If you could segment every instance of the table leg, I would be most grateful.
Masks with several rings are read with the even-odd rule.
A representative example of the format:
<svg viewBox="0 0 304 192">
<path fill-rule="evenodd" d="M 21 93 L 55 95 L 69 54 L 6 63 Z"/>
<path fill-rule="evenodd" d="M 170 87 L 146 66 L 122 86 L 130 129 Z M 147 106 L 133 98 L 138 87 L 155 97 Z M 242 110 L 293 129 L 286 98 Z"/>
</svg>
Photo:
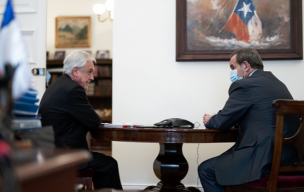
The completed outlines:
<svg viewBox="0 0 304 192">
<path fill-rule="evenodd" d="M 160 150 L 158 155 L 154 162 L 153 166 L 155 175 L 161 180 L 156 186 L 151 186 L 146 189 L 151 189 L 154 191 L 166 192 L 177 191 L 190 191 L 189 189 L 185 188 L 181 181 L 186 175 L 188 171 L 188 163 L 184 156 L 182 152 L 182 143 L 160 143 Z M 191 187 L 191 191 L 198 191 L 198 189 Z"/>
</svg>

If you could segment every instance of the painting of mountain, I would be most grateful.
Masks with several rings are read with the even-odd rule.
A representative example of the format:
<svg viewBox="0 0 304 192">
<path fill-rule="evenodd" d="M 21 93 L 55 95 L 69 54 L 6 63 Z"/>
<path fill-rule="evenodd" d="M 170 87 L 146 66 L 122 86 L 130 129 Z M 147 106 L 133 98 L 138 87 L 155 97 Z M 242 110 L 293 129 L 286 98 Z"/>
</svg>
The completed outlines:
<svg viewBox="0 0 304 192">
<path fill-rule="evenodd" d="M 56 47 L 90 47 L 90 17 L 57 17 L 56 20 Z"/>
</svg>

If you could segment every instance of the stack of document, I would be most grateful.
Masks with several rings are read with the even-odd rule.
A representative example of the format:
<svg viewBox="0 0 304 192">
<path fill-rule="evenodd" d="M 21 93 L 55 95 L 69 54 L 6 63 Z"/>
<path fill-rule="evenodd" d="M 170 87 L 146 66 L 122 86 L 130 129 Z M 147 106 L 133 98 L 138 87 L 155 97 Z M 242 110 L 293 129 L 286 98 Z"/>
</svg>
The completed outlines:
<svg viewBox="0 0 304 192">
<path fill-rule="evenodd" d="M 25 130 L 41 128 L 41 117 L 37 115 L 37 113 L 39 106 L 35 104 L 40 100 L 36 98 L 38 93 L 37 90 L 30 88 L 26 94 L 25 94 L 20 98 L 13 103 L 13 109 L 14 117 L 12 121 L 12 126 L 15 131 Z"/>
<path fill-rule="evenodd" d="M 35 118 L 31 119 L 26 118 L 22 119 L 24 118 L 16 118 L 14 119 L 13 120 L 12 125 L 14 130 L 17 131 L 30 129 L 34 129 L 41 128 L 41 123 L 40 119 Z"/>
</svg>

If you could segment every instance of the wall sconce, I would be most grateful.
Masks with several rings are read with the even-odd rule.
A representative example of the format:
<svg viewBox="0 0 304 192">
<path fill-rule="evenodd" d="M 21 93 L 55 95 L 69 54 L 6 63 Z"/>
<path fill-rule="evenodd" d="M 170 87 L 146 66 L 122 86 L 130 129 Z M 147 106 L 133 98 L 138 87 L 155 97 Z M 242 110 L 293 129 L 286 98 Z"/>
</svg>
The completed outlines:
<svg viewBox="0 0 304 192">
<path fill-rule="evenodd" d="M 113 8 L 114 10 L 114 0 L 106 0 L 105 5 L 103 4 L 94 4 L 92 8 L 94 13 L 97 15 L 98 19 L 98 21 L 103 22 L 104 22 L 108 19 L 111 18 L 109 19 L 113 20 L 114 13 Z M 107 10 L 108 12 L 108 16 L 106 18 L 102 19 L 101 20 L 101 15 Z"/>
</svg>

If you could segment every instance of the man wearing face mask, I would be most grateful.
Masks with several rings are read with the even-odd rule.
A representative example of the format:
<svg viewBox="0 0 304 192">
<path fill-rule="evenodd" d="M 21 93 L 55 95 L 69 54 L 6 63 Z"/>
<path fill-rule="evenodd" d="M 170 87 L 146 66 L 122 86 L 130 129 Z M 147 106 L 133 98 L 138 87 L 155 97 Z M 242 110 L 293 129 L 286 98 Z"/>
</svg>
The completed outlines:
<svg viewBox="0 0 304 192">
<path fill-rule="evenodd" d="M 230 78 L 232 83 L 229 89 L 229 97 L 224 107 L 218 113 L 213 115 L 205 114 L 203 122 L 206 128 L 225 130 L 230 129 L 234 124 L 239 124 L 238 140 L 231 148 L 219 156 L 205 161 L 198 166 L 198 172 L 200 180 L 205 192 L 224 192 L 227 185 L 237 185 L 260 179 L 262 175 L 269 173 L 272 158 L 276 116 L 275 115 L 275 109 L 272 105 L 272 101 L 276 99 L 293 99 L 286 86 L 270 72 L 263 71 L 264 66 L 261 58 L 255 49 L 244 48 L 235 51 L 232 55 L 229 66 L 232 70 Z M 299 120 L 296 116 L 285 117 L 284 132 L 284 136 L 290 137 L 298 130 Z M 282 156 L 282 160 L 284 164 L 293 164 L 296 160 L 296 152 L 283 149 Z"/>
</svg>

